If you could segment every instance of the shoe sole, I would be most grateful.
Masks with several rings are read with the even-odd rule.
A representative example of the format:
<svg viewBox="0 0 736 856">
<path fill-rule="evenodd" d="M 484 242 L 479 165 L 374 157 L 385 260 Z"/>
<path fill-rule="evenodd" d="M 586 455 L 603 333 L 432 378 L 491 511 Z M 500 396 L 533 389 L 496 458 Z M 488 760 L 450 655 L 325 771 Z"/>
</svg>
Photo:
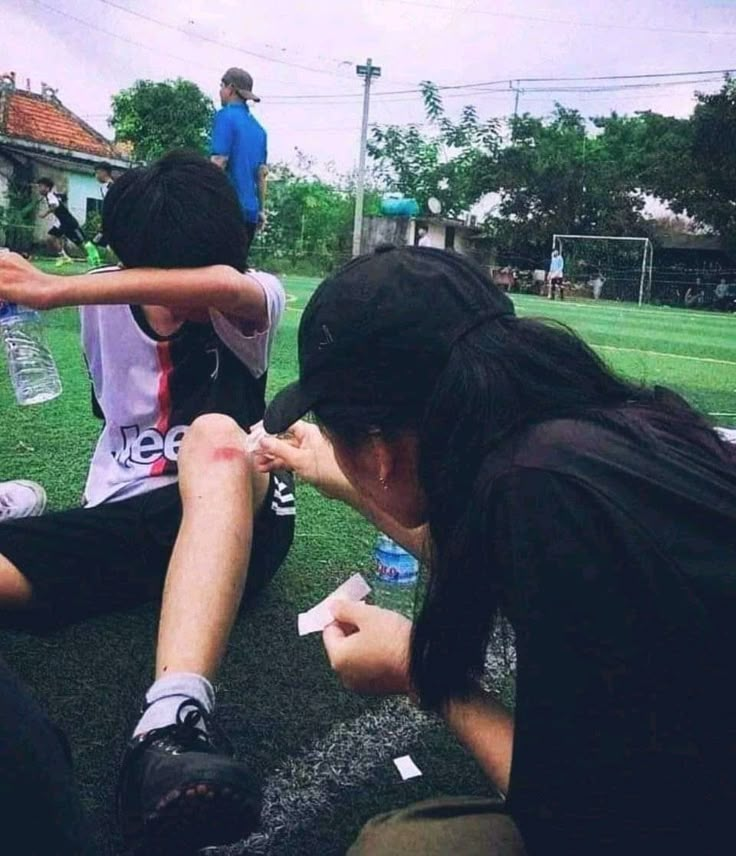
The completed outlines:
<svg viewBox="0 0 736 856">
<path fill-rule="evenodd" d="M 254 799 L 251 793 L 226 786 L 199 782 L 172 791 L 160 800 L 156 810 L 147 816 L 135 842 L 129 840 L 130 853 L 136 856 L 185 856 L 196 853 L 204 848 L 232 844 L 248 837 L 259 825 L 261 805 L 259 799 Z"/>
<path fill-rule="evenodd" d="M 15 480 L 15 482 L 28 488 L 33 492 L 36 499 L 36 503 L 33 508 L 25 517 L 32 517 L 41 515 L 45 509 L 47 504 L 47 495 L 45 490 L 42 486 L 35 482 L 21 479 Z"/>
</svg>

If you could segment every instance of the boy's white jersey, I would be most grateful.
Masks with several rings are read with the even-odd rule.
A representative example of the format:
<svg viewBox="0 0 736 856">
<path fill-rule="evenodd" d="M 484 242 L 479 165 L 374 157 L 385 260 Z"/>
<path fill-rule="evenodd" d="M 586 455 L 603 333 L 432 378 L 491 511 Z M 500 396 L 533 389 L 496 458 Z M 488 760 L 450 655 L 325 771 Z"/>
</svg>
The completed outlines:
<svg viewBox="0 0 736 856">
<path fill-rule="evenodd" d="M 268 309 L 268 329 L 250 336 L 240 331 L 238 319 L 211 310 L 209 323 L 186 322 L 172 337 L 159 337 L 149 326 L 141 307 L 122 305 L 81 307 L 82 341 L 93 386 L 94 399 L 105 421 L 90 467 L 85 492 L 86 505 L 90 506 L 131 497 L 176 481 L 179 448 L 189 425 L 199 415 L 212 412 L 228 414 L 242 425 L 254 424 L 262 418 L 265 407 L 266 376 L 274 334 L 284 309 L 285 295 L 279 279 L 266 273 L 249 272 L 263 287 Z"/>
</svg>

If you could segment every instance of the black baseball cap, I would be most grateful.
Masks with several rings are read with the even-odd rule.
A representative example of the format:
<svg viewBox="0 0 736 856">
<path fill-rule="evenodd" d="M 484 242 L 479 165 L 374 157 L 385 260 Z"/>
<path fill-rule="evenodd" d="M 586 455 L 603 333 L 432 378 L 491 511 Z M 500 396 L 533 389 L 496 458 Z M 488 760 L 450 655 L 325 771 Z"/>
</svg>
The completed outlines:
<svg viewBox="0 0 736 856">
<path fill-rule="evenodd" d="M 478 325 L 514 313 L 514 304 L 479 265 L 456 253 L 430 248 L 381 246 L 372 254 L 360 256 L 323 281 L 311 297 L 301 319 L 298 337 L 299 380 L 280 391 L 265 410 L 264 427 L 270 433 L 280 433 L 310 411 L 321 405 L 344 405 L 367 408 L 384 405 L 414 410 L 426 400 L 456 341 Z"/>
</svg>

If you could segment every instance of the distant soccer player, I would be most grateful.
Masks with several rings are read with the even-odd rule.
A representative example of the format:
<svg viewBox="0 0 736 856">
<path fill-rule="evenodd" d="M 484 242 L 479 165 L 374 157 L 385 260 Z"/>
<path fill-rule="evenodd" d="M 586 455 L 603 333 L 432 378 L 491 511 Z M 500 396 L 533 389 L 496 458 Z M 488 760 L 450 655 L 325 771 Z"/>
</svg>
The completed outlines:
<svg viewBox="0 0 736 856">
<path fill-rule="evenodd" d="M 49 178 L 42 177 L 38 179 L 37 185 L 41 198 L 45 201 L 47 210 L 40 216 L 43 218 L 54 217 L 54 224 L 48 233 L 51 247 L 58 256 L 56 265 L 59 266 L 72 261 L 65 250 L 64 244 L 65 240 L 69 240 L 85 252 L 88 262 L 92 267 L 100 264 L 99 254 L 93 244 L 86 239 L 78 222 L 61 199 L 54 191 L 54 182 Z"/>
<path fill-rule="evenodd" d="M 554 300 L 555 291 L 557 288 L 561 300 L 564 300 L 564 286 L 563 282 L 564 260 L 562 256 L 558 250 L 553 250 L 551 258 L 548 278 L 549 284 L 549 291 L 548 298 Z"/>
<path fill-rule="evenodd" d="M 103 200 L 114 183 L 114 179 L 112 175 L 112 167 L 110 163 L 106 162 L 102 162 L 97 164 L 94 171 L 96 179 L 100 185 L 100 193 Z"/>
<path fill-rule="evenodd" d="M 596 300 L 600 299 L 603 288 L 605 282 L 605 278 L 601 274 L 599 270 L 591 281 L 591 285 L 594 299 Z"/>
<path fill-rule="evenodd" d="M 99 188 L 101 199 L 104 200 L 108 192 L 114 183 L 114 179 L 112 175 L 112 165 L 108 162 L 101 162 L 95 166 L 95 177 L 101 187 Z M 94 245 L 98 247 L 108 247 L 108 242 L 102 231 L 99 231 L 93 239 Z"/>
</svg>

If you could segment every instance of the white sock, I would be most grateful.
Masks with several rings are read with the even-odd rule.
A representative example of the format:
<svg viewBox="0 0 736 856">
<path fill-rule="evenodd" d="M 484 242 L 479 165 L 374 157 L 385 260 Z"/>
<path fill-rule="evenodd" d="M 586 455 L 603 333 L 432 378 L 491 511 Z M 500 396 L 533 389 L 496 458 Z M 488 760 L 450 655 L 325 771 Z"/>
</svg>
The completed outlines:
<svg viewBox="0 0 736 856">
<path fill-rule="evenodd" d="M 191 699 L 197 700 L 208 713 L 213 712 L 215 701 L 214 688 L 205 677 L 192 673 L 174 673 L 160 678 L 151 685 L 145 697 L 147 706 L 134 732 L 134 737 L 160 727 L 176 724 L 177 713 L 182 702 Z M 200 721 L 197 726 L 206 731 L 206 725 Z"/>
</svg>

